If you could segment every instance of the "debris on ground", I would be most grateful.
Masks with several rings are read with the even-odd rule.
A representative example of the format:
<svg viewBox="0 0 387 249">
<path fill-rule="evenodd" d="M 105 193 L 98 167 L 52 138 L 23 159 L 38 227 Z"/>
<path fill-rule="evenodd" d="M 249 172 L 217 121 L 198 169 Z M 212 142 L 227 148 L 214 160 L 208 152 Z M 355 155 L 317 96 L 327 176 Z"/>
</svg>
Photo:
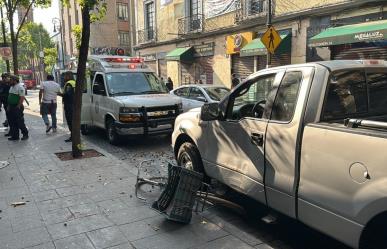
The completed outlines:
<svg viewBox="0 0 387 249">
<path fill-rule="evenodd" d="M 10 165 L 11 164 L 7 161 L 0 161 L 0 169 L 4 168 Z"/>
<path fill-rule="evenodd" d="M 14 207 L 23 206 L 21 205 L 26 205 L 26 202 L 14 202 L 10 204 Z"/>
</svg>

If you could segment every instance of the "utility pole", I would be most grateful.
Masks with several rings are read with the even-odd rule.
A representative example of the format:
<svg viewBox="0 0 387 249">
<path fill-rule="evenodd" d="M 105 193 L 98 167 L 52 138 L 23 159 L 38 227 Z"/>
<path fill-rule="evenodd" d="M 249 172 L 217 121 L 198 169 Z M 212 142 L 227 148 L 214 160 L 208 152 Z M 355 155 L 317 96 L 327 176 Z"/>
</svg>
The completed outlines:
<svg viewBox="0 0 387 249">
<path fill-rule="evenodd" d="M 267 2 L 267 28 L 269 29 L 272 25 L 272 0 L 266 0 Z M 269 68 L 271 64 L 271 54 L 267 49 L 267 63 L 266 67 Z"/>
<path fill-rule="evenodd" d="M 0 6 L 1 22 L 2 29 L 3 39 L 4 46 L 7 46 L 7 42 L 6 35 L 5 25 L 3 15 L 3 10 L 2 6 Z M 6 64 L 7 72 L 10 73 L 10 65 L 9 60 L 6 60 Z"/>
</svg>

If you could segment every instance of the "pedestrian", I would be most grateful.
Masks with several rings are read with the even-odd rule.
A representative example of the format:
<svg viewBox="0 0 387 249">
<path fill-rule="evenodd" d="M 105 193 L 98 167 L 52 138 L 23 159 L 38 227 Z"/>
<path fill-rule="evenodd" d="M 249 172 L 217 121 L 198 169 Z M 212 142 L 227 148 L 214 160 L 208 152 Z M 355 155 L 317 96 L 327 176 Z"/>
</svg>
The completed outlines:
<svg viewBox="0 0 387 249">
<path fill-rule="evenodd" d="M 57 120 L 56 116 L 57 106 L 57 96 L 61 89 L 60 90 L 60 85 L 54 81 L 54 77 L 52 75 L 48 75 L 47 77 L 47 81 L 43 81 L 41 84 L 41 88 L 39 93 L 39 97 L 40 111 L 43 119 L 46 126 L 46 133 L 50 132 L 51 128 L 55 133 L 57 129 Z M 52 126 L 50 126 L 50 123 L 48 118 L 48 114 L 51 114 Z"/>
<path fill-rule="evenodd" d="M 237 77 L 235 73 L 233 73 L 232 76 L 232 84 L 231 89 L 235 88 L 236 86 L 240 84 L 240 81 Z"/>
<path fill-rule="evenodd" d="M 164 83 L 165 83 L 165 81 L 163 77 L 160 77 L 160 81 Z"/>
<path fill-rule="evenodd" d="M 6 116 L 6 118 L 3 124 L 4 127 L 8 127 L 8 120 L 7 116 L 8 116 L 7 108 L 8 106 L 7 101 L 10 87 L 9 82 L 9 76 L 11 76 L 7 73 L 3 73 L 1 76 L 2 80 L 0 82 L 0 112 L 1 110 L 2 105 Z"/>
<path fill-rule="evenodd" d="M 23 135 L 22 140 L 26 140 L 29 138 L 28 131 L 25 125 L 24 118 L 24 108 L 23 103 L 25 99 L 25 88 L 20 84 L 18 76 L 12 75 L 10 78 L 10 86 L 8 98 L 8 120 L 10 128 L 10 131 L 8 140 L 13 141 L 19 140 L 20 134 L 19 129 Z"/>
<path fill-rule="evenodd" d="M 63 100 L 65 116 L 70 133 L 70 137 L 69 138 L 64 141 L 66 142 L 71 142 L 72 140 L 72 128 L 73 108 L 73 104 L 75 88 L 76 83 L 74 79 L 73 73 L 70 71 L 68 71 L 64 73 L 64 82 L 65 82 L 62 96 Z"/>
<path fill-rule="evenodd" d="M 167 80 L 166 86 L 170 92 L 171 91 L 173 90 L 173 82 L 171 78 L 169 76 Z"/>
</svg>

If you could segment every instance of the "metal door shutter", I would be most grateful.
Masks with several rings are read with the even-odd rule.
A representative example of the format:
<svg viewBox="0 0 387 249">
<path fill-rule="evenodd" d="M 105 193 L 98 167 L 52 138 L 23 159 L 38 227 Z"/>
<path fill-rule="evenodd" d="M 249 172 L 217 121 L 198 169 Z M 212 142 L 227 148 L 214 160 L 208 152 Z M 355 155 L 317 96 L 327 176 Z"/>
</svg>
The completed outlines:
<svg viewBox="0 0 387 249">
<path fill-rule="evenodd" d="M 234 54 L 236 55 L 232 55 L 232 73 L 235 73 L 239 79 L 243 80 L 251 74 L 254 73 L 254 56 L 240 57 L 239 54 Z"/>
<path fill-rule="evenodd" d="M 168 78 L 167 69 L 167 64 L 166 60 L 162 59 L 163 60 L 158 60 L 158 64 L 159 68 L 158 74 L 159 76 L 164 78 L 166 80 Z"/>
<path fill-rule="evenodd" d="M 378 47 L 374 46 L 362 47 L 353 47 L 350 45 L 343 45 L 341 46 L 332 46 L 331 49 L 331 58 L 334 60 L 340 60 L 344 59 L 347 60 L 368 59 L 376 59 L 387 60 L 387 47 Z"/>
<path fill-rule="evenodd" d="M 199 81 L 200 80 L 202 75 L 205 75 L 206 79 L 206 82 L 202 82 L 208 84 L 213 84 L 213 57 L 209 56 L 210 57 L 200 57 L 196 58 L 192 64 L 188 64 L 182 62 L 181 65 L 182 84 L 193 84 Z"/>
<path fill-rule="evenodd" d="M 282 53 L 284 54 L 275 55 L 277 54 L 272 55 L 271 66 L 271 67 L 282 66 L 291 64 L 291 54 L 289 53 Z"/>
</svg>

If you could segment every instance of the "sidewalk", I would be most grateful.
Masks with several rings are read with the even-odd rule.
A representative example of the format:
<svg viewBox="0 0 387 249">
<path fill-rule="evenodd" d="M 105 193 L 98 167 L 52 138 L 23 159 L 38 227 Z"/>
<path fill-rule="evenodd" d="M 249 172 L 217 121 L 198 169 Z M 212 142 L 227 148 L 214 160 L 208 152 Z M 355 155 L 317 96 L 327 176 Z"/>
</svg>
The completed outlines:
<svg viewBox="0 0 387 249">
<path fill-rule="evenodd" d="M 248 226 L 232 213 L 210 210 L 198 215 L 194 215 L 190 225 L 182 225 L 167 221 L 160 215 L 149 208 L 148 204 L 136 199 L 134 195 L 135 174 L 136 170 L 135 166 L 124 163 L 97 146 L 92 144 L 86 144 L 86 148 L 92 148 L 102 153 L 103 157 L 61 162 L 53 153 L 71 150 L 71 144 L 64 143 L 64 139 L 68 136 L 63 129 L 56 134 L 46 135 L 41 118 L 30 112 L 25 114 L 26 123 L 30 131 L 29 141 L 9 142 L 0 131 L 0 161 L 9 161 L 10 165 L 0 170 L 0 249 L 20 249 L 24 248 L 35 249 L 99 249 L 158 248 L 163 249 L 178 248 L 272 248 L 262 242 L 271 240 L 267 234 L 258 233 L 254 228 Z M 26 202 L 26 205 L 12 207 L 11 202 Z M 3 112 L 0 112 L 0 120 L 4 120 Z M 286 248 L 279 245 L 274 248 Z"/>
</svg>

